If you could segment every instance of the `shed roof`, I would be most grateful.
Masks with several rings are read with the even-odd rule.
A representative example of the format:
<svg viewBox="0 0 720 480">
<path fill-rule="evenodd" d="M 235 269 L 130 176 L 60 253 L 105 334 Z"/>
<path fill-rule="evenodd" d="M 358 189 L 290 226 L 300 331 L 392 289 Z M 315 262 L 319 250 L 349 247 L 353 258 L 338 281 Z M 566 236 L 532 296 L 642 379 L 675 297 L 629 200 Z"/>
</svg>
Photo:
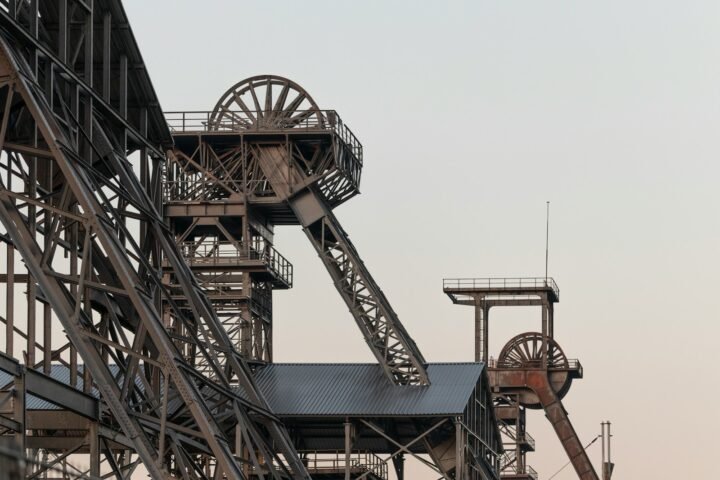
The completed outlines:
<svg viewBox="0 0 720 480">
<path fill-rule="evenodd" d="M 257 386 L 268 401 L 272 410 L 276 415 L 288 417 L 379 416 L 452 416 L 462 414 L 484 368 L 482 363 L 432 363 L 427 366 L 431 386 L 400 386 L 390 383 L 378 364 L 275 364 L 260 367 L 255 374 Z M 31 410 L 56 410 L 59 406 L 33 395 L 27 395 L 27 408 Z M 54 379 L 69 385 L 69 370 L 65 366 L 53 364 L 50 375 Z M 8 385 L 12 380 L 12 375 L 0 371 L 0 385 Z M 82 389 L 82 374 L 78 379 L 78 389 Z M 98 393 L 94 388 L 91 395 L 97 397 Z M 111 369 L 117 369 L 117 365 L 111 365 Z"/>
<path fill-rule="evenodd" d="M 462 414 L 484 368 L 482 363 L 434 363 L 428 365 L 427 370 L 431 386 L 400 386 L 390 383 L 378 364 L 281 364 L 275 363 L 259 368 L 255 377 L 258 386 L 267 399 L 273 412 L 280 416 L 438 416 Z"/>
</svg>

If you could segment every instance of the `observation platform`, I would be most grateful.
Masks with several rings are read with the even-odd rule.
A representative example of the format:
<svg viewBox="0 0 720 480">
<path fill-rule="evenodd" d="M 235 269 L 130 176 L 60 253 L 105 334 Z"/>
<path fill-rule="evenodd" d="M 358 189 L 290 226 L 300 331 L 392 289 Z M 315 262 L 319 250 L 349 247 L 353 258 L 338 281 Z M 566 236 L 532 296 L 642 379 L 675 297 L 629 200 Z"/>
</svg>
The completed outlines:
<svg viewBox="0 0 720 480">
<path fill-rule="evenodd" d="M 465 304 L 478 297 L 487 297 L 498 300 L 502 298 L 510 300 L 514 299 L 521 300 L 539 296 L 546 297 L 552 303 L 559 302 L 560 294 L 557 284 L 552 278 L 538 277 L 489 277 L 487 278 L 447 278 L 443 280 L 443 291 L 455 304 Z"/>
<path fill-rule="evenodd" d="M 337 112 L 333 110 L 308 109 L 301 111 L 294 111 L 292 116 L 280 116 L 274 114 L 266 118 L 264 110 L 225 110 L 219 119 L 215 111 L 172 111 L 164 112 L 165 119 L 172 135 L 177 139 L 184 136 L 190 136 L 199 134 L 228 135 L 253 135 L 271 136 L 280 134 L 305 135 L 332 134 L 337 136 L 351 151 L 361 168 L 363 160 L 363 149 L 361 143 L 348 127 L 344 124 Z"/>
<path fill-rule="evenodd" d="M 311 108 L 304 110 L 261 110 L 181 111 L 165 112 L 165 117 L 174 139 L 175 163 L 182 168 L 174 170 L 171 164 L 164 180 L 164 198 L 169 207 L 182 202 L 232 201 L 245 200 L 264 209 L 267 216 L 276 224 L 294 224 L 298 222 L 286 208 L 284 200 L 287 192 L 276 192 L 271 189 L 270 182 L 256 166 L 258 157 L 272 155 L 278 163 L 277 174 L 283 176 L 291 192 L 298 192 L 312 185 L 321 192 L 330 206 L 334 207 L 358 194 L 363 163 L 363 146 L 335 111 Z"/>
</svg>

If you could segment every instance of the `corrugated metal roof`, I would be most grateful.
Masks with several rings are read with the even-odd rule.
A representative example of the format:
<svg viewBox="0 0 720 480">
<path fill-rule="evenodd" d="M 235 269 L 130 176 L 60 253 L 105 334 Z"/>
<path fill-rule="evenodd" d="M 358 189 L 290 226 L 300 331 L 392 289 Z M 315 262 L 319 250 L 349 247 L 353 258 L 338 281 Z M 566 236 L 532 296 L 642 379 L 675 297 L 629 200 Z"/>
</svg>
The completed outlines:
<svg viewBox="0 0 720 480">
<path fill-rule="evenodd" d="M 31 410 L 60 410 L 61 407 L 51 402 L 31 394 L 26 395 L 26 409 Z M 64 365 L 58 364 L 52 364 L 49 377 L 66 385 L 70 385 L 70 369 Z M 12 383 L 14 377 L 6 372 L 0 370 L 0 387 L 6 386 Z M 83 365 L 79 365 L 78 368 L 79 373 L 77 379 L 77 383 L 75 388 L 79 391 L 83 391 Z M 99 398 L 99 391 L 94 386 L 89 394 L 95 398 Z M 118 369 L 117 365 L 109 365 L 110 369 L 117 376 Z"/>
<path fill-rule="evenodd" d="M 377 364 L 272 364 L 259 368 L 255 376 L 257 384 L 267 399 L 273 412 L 280 416 L 427 416 L 462 414 L 484 368 L 481 363 L 437 363 L 428 365 L 427 370 L 431 386 L 398 386 L 391 383 Z"/>
<path fill-rule="evenodd" d="M 429 416 L 462 414 L 484 368 L 481 363 L 434 363 L 427 366 L 431 386 L 398 386 L 390 383 L 378 364 L 269 364 L 258 369 L 255 375 L 257 386 L 267 399 L 273 412 L 280 416 Z M 29 394 L 26 398 L 28 410 L 58 410 L 57 405 Z M 69 385 L 69 370 L 66 366 L 53 364 L 50 377 Z M 9 384 L 13 379 L 9 374 L 0 371 L 0 386 Z M 82 376 L 79 375 L 77 388 L 82 391 Z M 93 388 L 92 396 L 98 397 L 98 391 Z M 117 365 L 110 365 L 111 370 L 116 373 Z"/>
</svg>

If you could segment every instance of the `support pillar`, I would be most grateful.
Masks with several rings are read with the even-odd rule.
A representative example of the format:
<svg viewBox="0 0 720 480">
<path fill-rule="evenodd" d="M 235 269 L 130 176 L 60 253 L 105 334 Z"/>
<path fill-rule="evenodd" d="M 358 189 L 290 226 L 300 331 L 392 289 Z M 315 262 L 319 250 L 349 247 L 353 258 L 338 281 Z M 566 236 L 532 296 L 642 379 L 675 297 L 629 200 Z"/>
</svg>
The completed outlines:
<svg viewBox="0 0 720 480">
<path fill-rule="evenodd" d="M 490 308 L 485 301 L 484 296 L 475 298 L 475 362 L 482 362 L 487 364 L 489 357 L 489 310 Z"/>
<path fill-rule="evenodd" d="M 14 357 L 14 286 L 15 282 L 14 275 L 15 249 L 13 244 L 7 244 L 7 265 L 6 322 L 6 342 L 5 351 L 9 356 Z M 13 176 L 8 174 L 8 189 L 10 189 L 10 180 Z"/>
<path fill-rule="evenodd" d="M 347 417 L 344 424 L 345 446 L 345 480 L 351 480 L 351 462 L 352 434 L 352 424 Z"/>
<path fill-rule="evenodd" d="M 542 317 L 542 335 L 541 358 L 541 362 L 542 368 L 547 368 L 548 362 L 548 347 L 547 336 L 549 335 L 548 320 L 548 304 L 547 297 L 544 297 L 542 303 L 541 311 Z"/>
<path fill-rule="evenodd" d="M 13 419 L 20 424 L 20 431 L 16 432 L 15 436 L 17 445 L 20 451 L 21 456 L 24 458 L 26 453 L 25 435 L 26 421 L 26 410 L 25 405 L 26 393 L 24 373 L 24 369 L 23 372 L 19 372 L 14 378 L 13 407 Z"/>
<path fill-rule="evenodd" d="M 455 480 L 465 480 L 466 476 L 464 456 L 465 444 L 462 424 L 459 418 L 455 420 L 456 437 L 455 472 Z"/>
<path fill-rule="evenodd" d="M 89 422 L 88 435 L 89 453 L 90 457 L 89 461 L 90 473 L 90 477 L 100 477 L 100 449 L 98 431 L 98 424 L 95 422 Z"/>
<path fill-rule="evenodd" d="M 242 286 L 243 292 L 248 299 L 243 308 L 242 307 L 243 316 L 240 337 L 240 353 L 247 358 L 252 358 L 253 352 L 253 337 L 256 322 L 258 321 L 253 316 L 250 305 L 253 295 L 251 278 L 249 272 L 242 272 Z"/>
<path fill-rule="evenodd" d="M 489 314 L 490 306 L 483 301 L 483 329 L 484 333 L 483 344 L 483 356 L 482 361 L 487 365 L 489 358 Z"/>
<path fill-rule="evenodd" d="M 396 474 L 397 480 L 404 480 L 404 469 L 405 459 L 404 454 L 401 453 L 392 458 L 394 468 Z"/>
<path fill-rule="evenodd" d="M 479 362 L 483 361 L 485 351 L 483 351 L 484 342 L 483 338 L 484 334 L 483 327 L 483 310 L 480 304 L 480 299 L 476 298 L 475 305 L 475 362 Z"/>
</svg>

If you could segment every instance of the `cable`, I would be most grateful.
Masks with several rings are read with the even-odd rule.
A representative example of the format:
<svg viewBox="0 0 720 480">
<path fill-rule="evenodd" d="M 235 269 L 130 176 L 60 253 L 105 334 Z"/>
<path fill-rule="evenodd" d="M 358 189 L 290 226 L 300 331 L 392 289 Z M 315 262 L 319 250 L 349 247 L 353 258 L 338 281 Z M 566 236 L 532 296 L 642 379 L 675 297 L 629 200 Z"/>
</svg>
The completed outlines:
<svg viewBox="0 0 720 480">
<path fill-rule="evenodd" d="M 571 460 L 564 465 L 555 473 L 550 477 L 549 476 L 548 480 L 551 480 L 555 477 L 571 463 Z M 601 437 L 597 436 L 587 445 L 582 450 L 586 450 Z"/>
</svg>

